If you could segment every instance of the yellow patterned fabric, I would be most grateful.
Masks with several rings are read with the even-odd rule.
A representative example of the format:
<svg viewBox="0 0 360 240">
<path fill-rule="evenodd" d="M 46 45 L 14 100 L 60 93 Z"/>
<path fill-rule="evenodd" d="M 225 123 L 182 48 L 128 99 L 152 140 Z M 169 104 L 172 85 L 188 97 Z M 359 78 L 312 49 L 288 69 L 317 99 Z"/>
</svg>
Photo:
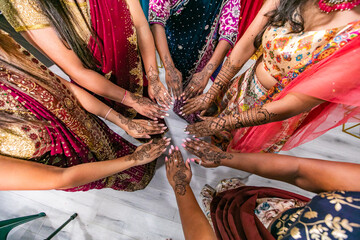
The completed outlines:
<svg viewBox="0 0 360 240">
<path fill-rule="evenodd" d="M 50 22 L 46 16 L 43 13 L 39 4 L 37 0 L 0 0 L 0 9 L 7 20 L 13 27 L 17 32 L 45 28 L 50 26 Z M 82 13 L 89 24 L 89 13 L 88 6 L 87 2 L 79 2 L 79 6 L 81 10 L 81 13 L 78 9 L 74 1 L 63 1 L 73 15 L 76 22 L 75 26 L 78 26 L 78 31 L 84 39 L 89 39 L 90 33 L 87 29 L 86 24 L 83 20 Z"/>
<path fill-rule="evenodd" d="M 278 80 L 287 75 L 288 72 L 294 67 L 299 64 L 301 60 L 306 58 L 312 54 L 315 49 L 334 38 L 344 27 L 317 31 L 309 31 L 301 33 L 292 33 L 289 24 L 287 24 L 283 27 L 275 27 L 271 26 L 264 32 L 262 44 L 264 63 L 265 68 L 272 76 Z"/>
</svg>

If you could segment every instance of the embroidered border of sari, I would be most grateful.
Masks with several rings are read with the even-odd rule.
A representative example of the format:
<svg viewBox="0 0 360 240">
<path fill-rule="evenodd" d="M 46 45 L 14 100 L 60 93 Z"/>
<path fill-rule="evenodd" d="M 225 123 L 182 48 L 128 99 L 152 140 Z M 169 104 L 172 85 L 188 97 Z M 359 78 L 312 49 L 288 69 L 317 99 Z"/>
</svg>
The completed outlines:
<svg viewBox="0 0 360 240">
<path fill-rule="evenodd" d="M 360 20 L 351 24 L 343 31 L 331 41 L 316 50 L 309 59 L 305 59 L 297 66 L 290 71 L 279 83 L 269 90 L 267 94 L 262 97 L 255 106 L 260 106 L 269 102 L 281 99 L 289 93 L 299 93 L 311 96 L 326 101 L 313 109 L 309 112 L 300 114 L 287 120 L 271 123 L 259 126 L 235 130 L 233 134 L 234 137 L 228 148 L 228 151 L 237 152 L 257 152 L 261 151 L 272 152 L 277 152 L 281 150 L 289 150 L 299 145 L 309 141 L 323 134 L 327 131 L 348 121 L 360 121 L 354 117 L 360 114 L 360 82 L 353 78 L 360 75 L 360 67 L 358 64 L 360 56 Z"/>
<path fill-rule="evenodd" d="M 108 160 L 131 154 L 137 147 L 123 139 L 118 135 L 110 130 L 100 119 L 85 111 L 72 93 L 58 78 L 27 51 L 19 45 L 14 42 L 14 48 L 18 49 L 20 55 L 24 61 L 32 64 L 33 69 L 40 71 L 34 76 L 44 76 L 35 78 L 16 69 L 5 62 L 1 62 L 1 70 L 0 87 L 13 96 L 19 103 L 36 116 L 38 120 L 47 121 L 50 125 L 46 129 L 51 139 L 51 151 L 39 158 L 31 159 L 32 160 L 60 167 L 68 167 L 82 163 Z M 134 167 L 117 174 L 111 176 L 76 188 L 70 189 L 67 191 L 83 191 L 108 187 L 118 190 L 134 191 L 144 188 L 150 182 L 155 170 L 156 161 L 142 166 Z M 0 34 L 5 34 L 2 30 Z M 14 41 L 10 37 L 9 41 Z"/>
<path fill-rule="evenodd" d="M 273 197 L 285 199 L 294 199 L 305 202 L 308 202 L 310 199 L 297 194 L 286 191 L 273 188 L 245 186 L 230 190 L 220 193 L 214 197 L 210 205 L 211 216 L 215 232 L 218 238 L 225 240 L 235 239 L 268 240 L 273 240 L 274 238 L 257 217 L 254 211 L 257 204 L 256 200 L 259 198 Z"/>
</svg>

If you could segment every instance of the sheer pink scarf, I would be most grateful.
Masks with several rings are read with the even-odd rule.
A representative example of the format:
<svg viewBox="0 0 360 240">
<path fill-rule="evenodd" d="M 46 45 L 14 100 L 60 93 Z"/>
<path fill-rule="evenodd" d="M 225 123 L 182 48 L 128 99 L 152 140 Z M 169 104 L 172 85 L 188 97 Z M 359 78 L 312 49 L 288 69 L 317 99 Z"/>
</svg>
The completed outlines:
<svg viewBox="0 0 360 240">
<path fill-rule="evenodd" d="M 276 144 L 281 144 L 286 142 L 281 150 L 289 150 L 295 147 L 312 140 L 331 129 L 348 122 L 360 122 L 360 82 L 359 78 L 360 74 L 360 37 L 355 37 L 352 41 L 338 50 L 329 57 L 316 64 L 301 74 L 293 81 L 288 84 L 273 100 L 274 101 L 281 99 L 289 93 L 299 93 L 314 97 L 326 101 L 326 102 L 314 108 L 308 113 L 298 115 L 286 120 L 249 128 L 240 129 L 233 132 L 234 139 L 228 147 L 228 151 L 237 152 L 255 152 L 266 151 L 270 152 L 274 151 Z"/>
</svg>

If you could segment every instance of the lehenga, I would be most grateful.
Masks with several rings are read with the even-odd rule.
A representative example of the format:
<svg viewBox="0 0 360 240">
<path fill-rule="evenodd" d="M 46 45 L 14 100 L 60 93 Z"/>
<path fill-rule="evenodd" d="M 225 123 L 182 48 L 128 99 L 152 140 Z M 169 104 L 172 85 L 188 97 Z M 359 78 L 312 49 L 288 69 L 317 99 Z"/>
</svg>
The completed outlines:
<svg viewBox="0 0 360 240">
<path fill-rule="evenodd" d="M 17 117 L 20 121 L 0 127 L 0 155 L 27 160 L 64 168 L 84 163 L 108 160 L 118 158 L 133 153 L 136 147 L 109 129 L 99 118 L 85 111 L 70 90 L 63 84 L 57 76 L 50 71 L 27 51 L 9 37 L 9 42 L 12 42 L 14 49 L 21 58 L 22 66 L 15 66 L 4 61 L 0 60 L 0 111 Z M 142 166 L 137 166 L 103 179 L 71 189 L 66 191 L 86 191 L 91 189 L 112 188 L 116 190 L 133 191 L 145 188 L 154 174 L 156 161 Z M 7 34 L 0 30 L 1 35 Z"/>
<path fill-rule="evenodd" d="M 142 64 L 138 46 L 136 30 L 127 4 L 125 0 L 116 1 L 106 0 L 88 0 L 83 2 L 79 3 L 80 11 L 73 1 L 63 1 L 69 10 L 75 17 L 77 29 L 79 34 L 87 43 L 95 58 L 101 65 L 100 73 L 117 85 L 139 96 L 143 96 L 143 86 L 147 86 L 147 81 L 143 72 Z M 50 22 L 42 12 L 37 0 L 0 0 L 0 9 L 8 21 L 14 28 L 17 32 L 50 27 Z M 132 109 L 127 107 L 119 103 L 106 99 L 101 98 L 106 104 L 128 117 L 134 117 L 137 113 Z M 88 23 L 96 34 L 99 40 L 96 40 L 92 37 L 86 24 Z M 101 43 L 100 48 L 97 43 Z"/>
<path fill-rule="evenodd" d="M 202 190 L 203 202 L 205 205 L 205 212 L 210 220 L 218 239 L 265 240 L 284 239 L 325 239 L 329 240 L 336 239 L 358 239 L 360 232 L 360 222 L 359 218 L 360 210 L 360 192 L 347 192 L 343 191 L 325 192 L 321 193 L 310 199 L 297 194 L 282 190 L 273 188 L 244 186 L 238 179 L 228 179 L 221 182 L 217 187 L 216 192 L 208 186 Z"/>
<path fill-rule="evenodd" d="M 259 60 L 243 74 L 233 80 L 232 84 L 224 96 L 220 105 L 221 112 L 219 116 L 243 112 L 253 107 L 260 106 L 283 97 L 291 91 L 301 92 L 329 102 L 331 107 L 321 113 L 324 118 L 321 121 L 308 112 L 287 120 L 255 127 L 238 129 L 231 132 L 225 131 L 213 137 L 213 142 L 224 149 L 237 152 L 257 152 L 261 151 L 272 152 L 277 152 L 281 150 L 288 150 L 320 135 L 332 128 L 344 123 L 359 112 L 358 104 L 346 97 L 346 92 L 358 90 L 358 86 L 347 85 L 343 83 L 350 80 L 340 74 L 349 74 L 345 71 L 338 71 L 334 74 L 327 74 L 338 67 L 327 66 L 337 60 L 340 65 L 339 57 L 346 59 L 350 62 L 356 62 L 353 58 L 357 57 L 352 51 L 359 50 L 357 45 L 360 27 L 360 21 L 342 27 L 319 31 L 311 31 L 298 34 L 290 32 L 288 25 L 281 27 L 268 27 L 264 34 L 262 43 L 263 53 Z M 274 87 L 268 90 L 263 87 L 256 77 L 255 68 L 260 61 L 264 61 L 264 67 L 278 82 Z M 332 123 L 326 122 L 326 118 L 336 108 L 347 107 L 351 109 L 347 116 L 344 111 L 337 112 L 343 117 L 336 119 Z M 319 70 L 315 71 L 316 67 L 321 69 L 323 76 L 327 76 L 328 81 L 320 81 L 321 76 Z M 329 105 L 323 104 L 311 111 L 323 109 Z M 328 90 L 322 92 L 316 91 L 315 86 Z M 299 132 L 303 131 L 300 139 L 293 139 L 298 136 Z M 305 128 L 305 123 L 313 126 L 314 128 Z M 353 71 L 357 71 L 356 66 L 352 66 Z M 312 75 L 317 71 L 317 79 Z M 298 86 L 302 84 L 302 91 Z M 341 97 L 341 101 L 334 101 Z M 330 104 L 331 103 L 342 106 L 341 107 Z M 315 126 L 319 128 L 315 132 Z M 325 128 L 326 123 L 330 123 Z"/>
</svg>

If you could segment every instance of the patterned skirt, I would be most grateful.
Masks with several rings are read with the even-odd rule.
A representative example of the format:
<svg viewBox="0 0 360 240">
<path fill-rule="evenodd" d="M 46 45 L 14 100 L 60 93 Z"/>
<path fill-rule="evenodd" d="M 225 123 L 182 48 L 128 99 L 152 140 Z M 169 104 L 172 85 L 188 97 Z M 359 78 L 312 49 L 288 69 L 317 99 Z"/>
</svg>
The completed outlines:
<svg viewBox="0 0 360 240">
<path fill-rule="evenodd" d="M 231 115 L 236 113 L 240 113 L 249 109 L 253 107 L 255 103 L 259 100 L 259 98 L 266 94 L 267 90 L 259 81 L 255 73 L 256 63 L 254 63 L 248 70 L 241 75 L 233 79 L 232 83 L 225 95 L 222 99 L 218 104 L 220 109 L 219 117 L 223 117 L 227 115 Z M 226 151 L 226 149 L 232 139 L 232 134 L 228 131 L 224 131 L 212 137 L 212 143 Z"/>
</svg>

